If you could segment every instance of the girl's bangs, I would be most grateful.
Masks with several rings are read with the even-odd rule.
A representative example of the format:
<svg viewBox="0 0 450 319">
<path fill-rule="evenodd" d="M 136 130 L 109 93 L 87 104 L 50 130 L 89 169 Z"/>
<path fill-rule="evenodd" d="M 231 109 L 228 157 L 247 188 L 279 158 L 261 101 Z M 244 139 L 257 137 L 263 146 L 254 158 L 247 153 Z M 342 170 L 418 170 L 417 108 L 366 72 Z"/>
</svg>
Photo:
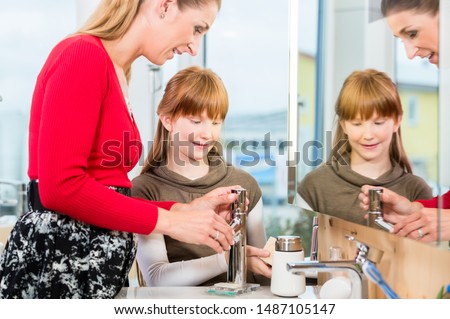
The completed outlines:
<svg viewBox="0 0 450 319">
<path fill-rule="evenodd" d="M 204 86 L 202 89 L 190 90 L 185 93 L 178 104 L 174 113 L 175 116 L 187 116 L 192 115 L 197 116 L 202 114 L 206 111 L 207 116 L 211 119 L 225 119 L 228 109 L 228 97 L 226 91 L 216 90 L 211 90 Z"/>
<path fill-rule="evenodd" d="M 341 98 L 339 109 L 339 116 L 340 120 L 353 120 L 357 118 L 364 121 L 372 118 L 374 114 L 380 117 L 396 118 L 402 115 L 401 105 L 397 96 L 390 91 L 379 88 L 375 89 L 367 88 L 364 90 L 360 89 L 349 94 L 344 94 Z"/>
</svg>

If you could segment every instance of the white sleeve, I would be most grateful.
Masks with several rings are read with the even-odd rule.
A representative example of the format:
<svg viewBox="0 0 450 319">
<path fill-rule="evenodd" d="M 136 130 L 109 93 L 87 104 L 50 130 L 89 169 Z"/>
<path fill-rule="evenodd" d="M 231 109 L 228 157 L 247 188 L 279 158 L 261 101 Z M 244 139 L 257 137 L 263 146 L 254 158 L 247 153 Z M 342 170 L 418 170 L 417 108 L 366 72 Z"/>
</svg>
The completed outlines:
<svg viewBox="0 0 450 319">
<path fill-rule="evenodd" d="M 314 211 L 306 201 L 297 193 L 295 198 L 295 202 L 296 206 L 313 211 Z"/>
<path fill-rule="evenodd" d="M 168 259 L 164 238 L 162 234 L 152 234 L 148 235 L 138 235 L 137 261 L 147 286 L 196 286 L 214 277 L 227 271 L 227 265 L 224 254 L 216 254 L 206 257 L 190 260 L 170 263 Z"/>
<path fill-rule="evenodd" d="M 252 246 L 259 248 L 263 248 L 267 240 L 265 231 L 263 211 L 263 202 L 261 197 L 259 201 L 248 215 L 247 226 L 247 243 Z"/>
</svg>

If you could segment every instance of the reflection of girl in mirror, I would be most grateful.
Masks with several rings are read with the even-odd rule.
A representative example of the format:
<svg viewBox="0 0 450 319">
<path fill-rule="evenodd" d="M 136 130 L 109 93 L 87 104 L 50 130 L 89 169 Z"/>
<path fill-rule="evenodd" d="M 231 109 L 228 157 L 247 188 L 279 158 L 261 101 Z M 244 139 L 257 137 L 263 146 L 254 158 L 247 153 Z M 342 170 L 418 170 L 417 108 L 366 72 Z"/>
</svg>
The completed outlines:
<svg viewBox="0 0 450 319">
<path fill-rule="evenodd" d="M 255 179 L 245 172 L 227 164 L 220 155 L 216 144 L 220 137 L 220 131 L 228 109 L 228 95 L 222 80 L 213 71 L 197 67 L 190 67 L 178 72 L 168 83 L 158 108 L 159 120 L 154 142 L 141 175 L 133 180 L 132 195 L 150 200 L 188 202 L 220 186 L 240 185 L 247 190 L 249 201 L 247 228 L 248 244 L 256 247 L 247 246 L 248 268 L 254 273 L 271 277 L 271 270 L 259 257 L 269 257 L 269 252 L 255 247 L 262 248 L 266 241 L 263 219 L 262 193 Z M 227 262 L 227 253 L 217 253 L 208 247 L 188 244 L 161 234 L 154 234 L 138 236 L 138 245 L 137 260 L 147 285 L 152 286 L 174 286 L 209 285 L 220 282 L 226 282 Z M 255 281 L 249 271 L 249 282 Z"/>
<path fill-rule="evenodd" d="M 439 64 L 439 0 L 382 0 L 381 9 L 394 35 L 400 37 L 404 43 L 407 54 L 411 58 L 418 56 L 429 59 L 430 63 Z M 389 191 L 385 191 L 382 196 L 385 207 L 385 219 L 397 224 L 391 232 L 426 242 L 440 240 L 450 240 L 450 192 L 445 193 L 442 198 L 440 222 L 438 227 L 438 213 L 436 209 L 439 205 L 438 196 L 430 200 L 412 202 L 396 193 Z M 364 186 L 360 195 L 361 207 L 366 210 L 368 209 L 368 190 L 371 186 Z"/>
<path fill-rule="evenodd" d="M 357 223 L 366 224 L 365 213 L 359 206 L 358 194 L 361 187 L 366 184 L 387 187 L 412 200 L 421 199 L 427 199 L 432 197 L 431 188 L 420 178 L 412 174 L 411 166 L 403 148 L 400 131 L 400 126 L 403 112 L 399 96 L 394 83 L 385 73 L 370 69 L 352 72 L 345 81 L 338 97 L 335 107 L 337 119 L 337 127 L 334 138 L 332 151 L 327 162 L 305 176 L 299 186 L 298 192 L 302 200 L 312 209 L 321 213 L 332 215 Z"/>
</svg>

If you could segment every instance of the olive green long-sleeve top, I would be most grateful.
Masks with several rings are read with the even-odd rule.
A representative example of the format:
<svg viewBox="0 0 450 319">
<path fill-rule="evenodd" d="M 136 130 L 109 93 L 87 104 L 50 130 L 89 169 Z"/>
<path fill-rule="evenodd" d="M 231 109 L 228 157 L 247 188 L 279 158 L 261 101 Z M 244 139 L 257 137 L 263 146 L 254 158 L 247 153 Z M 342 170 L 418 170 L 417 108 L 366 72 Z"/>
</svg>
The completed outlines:
<svg viewBox="0 0 450 319">
<path fill-rule="evenodd" d="M 389 189 L 407 198 L 412 201 L 420 199 L 430 199 L 432 196 L 432 190 L 422 178 L 406 172 L 397 164 L 393 164 L 392 168 L 381 176 L 376 179 L 369 178 L 361 175 L 352 170 L 350 165 L 343 165 L 337 162 L 327 162 L 306 175 L 298 185 L 298 193 L 301 197 L 314 211 L 333 216 L 359 224 L 366 225 L 367 221 L 363 216 L 367 213 L 360 208 L 358 196 L 363 185 L 381 186 Z M 348 159 L 347 163 L 351 163 Z"/>
</svg>

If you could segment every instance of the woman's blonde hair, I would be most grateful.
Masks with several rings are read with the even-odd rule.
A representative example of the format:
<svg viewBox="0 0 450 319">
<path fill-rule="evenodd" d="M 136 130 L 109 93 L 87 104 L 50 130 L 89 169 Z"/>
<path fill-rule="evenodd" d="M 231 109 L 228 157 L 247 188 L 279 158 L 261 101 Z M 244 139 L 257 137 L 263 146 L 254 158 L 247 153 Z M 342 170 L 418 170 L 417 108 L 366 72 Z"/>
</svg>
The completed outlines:
<svg viewBox="0 0 450 319">
<path fill-rule="evenodd" d="M 395 85 L 386 73 L 372 69 L 355 71 L 346 78 L 335 105 L 335 111 L 337 118 L 337 126 L 333 142 L 333 149 L 329 160 L 335 161 L 340 159 L 347 154 L 351 154 L 351 147 L 348 138 L 340 124 L 343 121 L 353 120 L 358 117 L 362 120 L 368 120 L 376 113 L 378 116 L 392 118 L 396 123 L 400 120 L 403 114 L 402 106 L 398 92 Z M 393 132 L 389 153 L 391 162 L 397 163 L 407 172 L 412 173 L 411 165 L 407 157 L 402 143 L 400 127 L 399 126 L 397 133 Z M 344 140 L 345 142 L 344 147 L 339 147 Z"/>
<path fill-rule="evenodd" d="M 180 117 L 193 115 L 194 116 L 200 115 L 206 111 L 207 115 L 210 119 L 219 119 L 224 120 L 228 110 L 228 93 L 222 81 L 218 75 L 211 70 L 196 66 L 192 66 L 179 71 L 168 82 L 162 99 L 159 104 L 157 112 L 160 115 L 169 116 L 173 122 Z M 153 143 L 152 148 L 148 155 L 141 173 L 145 173 L 152 167 L 166 164 L 170 138 L 169 132 L 159 119 Z"/>
<path fill-rule="evenodd" d="M 121 38 L 127 31 L 134 20 L 142 4 L 146 1 L 152 1 L 150 0 L 102 0 L 95 10 L 86 22 L 77 32 L 78 33 L 89 34 L 100 38 L 104 40 L 115 40 Z M 221 4 L 221 0 L 175 0 L 181 12 L 187 8 L 200 8 L 212 2 L 216 2 L 220 10 Z M 129 81 L 130 78 L 130 69 L 124 71 Z"/>
</svg>

